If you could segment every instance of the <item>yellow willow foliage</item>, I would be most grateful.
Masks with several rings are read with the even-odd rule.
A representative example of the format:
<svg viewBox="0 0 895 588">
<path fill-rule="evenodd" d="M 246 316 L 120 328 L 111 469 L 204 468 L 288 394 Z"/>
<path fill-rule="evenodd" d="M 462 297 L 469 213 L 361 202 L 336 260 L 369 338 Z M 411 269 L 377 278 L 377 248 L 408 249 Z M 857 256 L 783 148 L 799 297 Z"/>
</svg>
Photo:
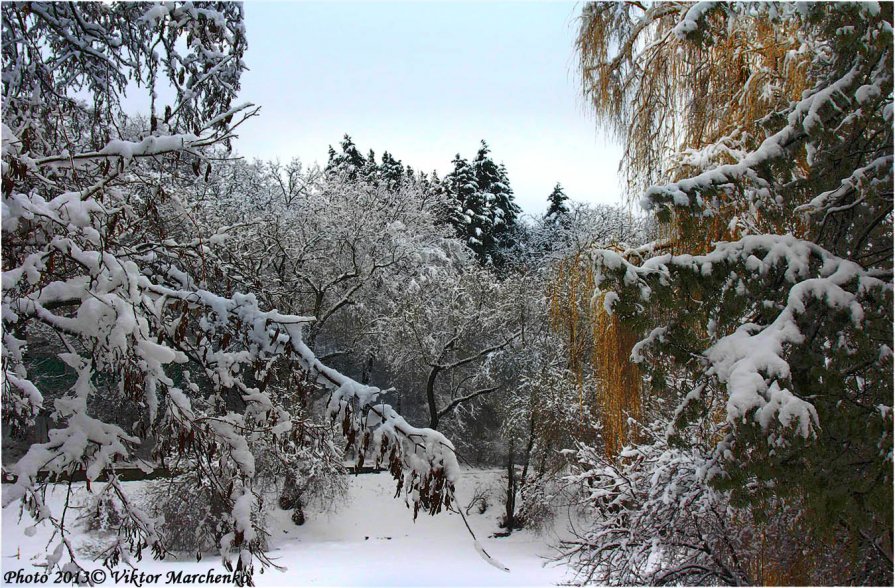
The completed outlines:
<svg viewBox="0 0 895 588">
<path fill-rule="evenodd" d="M 616 315 L 610 315 L 604 308 L 605 293 L 594 302 L 593 340 L 593 364 L 601 390 L 598 397 L 601 410 L 606 455 L 610 457 L 617 457 L 628 436 L 628 418 L 639 419 L 640 413 L 641 375 L 637 366 L 630 361 L 630 354 L 638 339 L 635 334 L 623 326 Z"/>
<path fill-rule="evenodd" d="M 755 18 L 725 35 L 721 35 L 718 42 L 705 47 L 697 47 L 688 43 L 687 59 L 675 61 L 677 76 L 695 76 L 695 88 L 704 99 L 695 101 L 693 112 L 696 116 L 687 122 L 684 142 L 687 148 L 698 148 L 714 143 L 743 129 L 754 134 L 756 130 L 756 121 L 769 112 L 784 105 L 791 100 L 799 100 L 808 86 L 807 68 L 808 60 L 789 57 L 788 52 L 797 49 L 801 42 L 792 23 L 783 22 L 771 23 L 767 19 Z M 728 22 L 710 18 L 709 27 L 726 27 Z M 733 163 L 732 159 L 725 160 L 718 163 Z"/>
<path fill-rule="evenodd" d="M 808 67 L 810 56 L 798 50 L 802 42 L 794 21 L 774 20 L 757 10 L 749 16 L 732 18 L 725 14 L 727 7 L 720 5 L 704 17 L 705 43 L 677 38 L 672 29 L 691 5 L 678 2 L 661 2 L 645 5 L 638 2 L 594 2 L 584 7 L 577 42 L 584 95 L 592 104 L 600 122 L 608 126 L 626 147 L 623 162 L 629 194 L 636 197 L 652 184 L 665 179 L 679 180 L 699 171 L 681 155 L 698 151 L 718 165 L 736 161 L 728 147 L 760 140 L 764 133 L 758 122 L 768 113 L 782 110 L 811 86 Z M 738 239 L 744 221 L 753 231 L 804 235 L 808 227 L 795 214 L 760 215 L 745 198 L 722 194 L 712 208 L 713 216 L 698 217 L 675 211 L 659 233 L 670 252 L 705 253 L 717 241 Z M 796 153 L 797 168 L 807 175 L 807 153 Z"/>
<path fill-rule="evenodd" d="M 582 261 L 582 256 L 579 252 L 572 258 L 562 261 L 558 265 L 556 278 L 549 288 L 548 296 L 550 301 L 550 320 L 553 331 L 566 335 L 569 352 L 569 369 L 575 375 L 579 389 L 579 403 L 583 405 L 584 372 L 592 343 L 587 326 L 591 321 L 589 304 L 586 302 L 593 292 L 595 287 L 592 268 Z"/>
<path fill-rule="evenodd" d="M 606 125 L 626 146 L 623 162 L 630 195 L 635 196 L 666 175 L 677 176 L 674 154 L 745 137 L 759 138 L 763 134 L 757 122 L 768 113 L 783 109 L 811 85 L 808 67 L 810 57 L 798 51 L 801 44 L 795 25 L 784 20 L 773 21 L 760 11 L 746 18 L 726 18 L 724 5 L 704 16 L 705 37 L 713 41 L 704 43 L 679 39 L 672 30 L 690 5 L 678 2 L 657 2 L 646 6 L 638 2 L 594 2 L 583 7 L 577 44 L 584 96 L 592 104 L 600 122 Z M 722 148 L 711 153 L 719 164 L 732 161 Z"/>
<path fill-rule="evenodd" d="M 638 368 L 630 360 L 631 350 L 639 338 L 621 323 L 617 317 L 606 312 L 603 304 L 605 294 L 594 300 L 595 283 L 591 264 L 580 253 L 559 263 L 556 276 L 548 291 L 551 329 L 566 336 L 569 353 L 569 369 L 575 375 L 579 393 L 579 405 L 582 418 L 597 416 L 585 413 L 585 405 L 592 410 L 599 408 L 606 454 L 610 457 L 616 457 L 629 435 L 628 417 L 638 418 L 640 413 L 641 375 Z M 594 377 L 588 380 L 595 383 L 596 389 L 589 392 L 585 389 L 585 375 L 588 370 Z M 585 402 L 585 398 L 594 402 Z"/>
<path fill-rule="evenodd" d="M 712 249 L 714 243 L 721 241 L 731 241 L 737 238 L 737 231 L 735 227 L 731 228 L 722 216 L 717 215 L 705 218 L 699 218 L 687 215 L 682 215 L 672 210 L 671 221 L 660 224 L 658 228 L 660 242 L 666 243 L 670 253 L 675 254 L 688 253 L 697 254 L 703 254 Z"/>
<path fill-rule="evenodd" d="M 707 217 L 699 217 L 672 210 L 670 220 L 658 226 L 658 238 L 672 254 L 687 253 L 697 255 L 706 253 L 714 248 L 715 243 L 722 241 L 733 241 L 739 239 L 743 233 L 740 225 L 730 221 L 738 216 L 748 214 L 754 232 L 760 233 L 791 234 L 799 238 L 806 238 L 809 228 L 803 217 L 796 215 L 778 215 L 774 217 L 762 215 L 757 211 L 747 211 L 744 206 L 738 207 L 732 204 L 721 206 L 720 213 Z"/>
<path fill-rule="evenodd" d="M 613 3 L 598 2 L 584 6 L 577 43 L 584 94 L 593 106 L 601 122 L 608 125 L 626 146 L 623 163 L 630 195 L 636 195 L 663 178 L 679 179 L 690 176 L 695 170 L 677 155 L 718 144 L 705 155 L 721 165 L 736 160 L 724 148 L 729 142 L 764 136 L 757 122 L 768 113 L 783 109 L 810 87 L 809 56 L 798 50 L 801 43 L 795 23 L 784 20 L 772 21 L 760 12 L 746 18 L 726 18 L 723 7 L 706 15 L 703 25 L 712 42 L 702 43 L 680 39 L 671 31 L 689 6 L 678 2 L 660 2 L 645 6 L 637 2 Z M 738 237 L 735 219 L 746 219 L 757 228 L 797 234 L 806 232 L 794 215 L 784 214 L 774 218 L 761 218 L 745 199 L 731 197 L 715 206 L 714 216 L 682 219 L 678 213 L 660 230 L 673 253 L 679 248 L 695 254 L 708 250 L 714 242 Z M 807 171 L 806 153 L 797 154 L 800 169 Z"/>
</svg>

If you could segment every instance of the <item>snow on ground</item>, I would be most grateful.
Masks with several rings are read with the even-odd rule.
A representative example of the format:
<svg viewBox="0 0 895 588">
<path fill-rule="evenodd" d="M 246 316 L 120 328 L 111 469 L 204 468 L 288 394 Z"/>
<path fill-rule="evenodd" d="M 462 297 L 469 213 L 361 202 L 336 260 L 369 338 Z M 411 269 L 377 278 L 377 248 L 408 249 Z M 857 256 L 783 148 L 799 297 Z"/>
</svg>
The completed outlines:
<svg viewBox="0 0 895 588">
<path fill-rule="evenodd" d="M 421 513 L 415 523 L 403 500 L 393 498 L 396 485 L 387 473 L 352 475 L 349 480 L 349 493 L 338 510 L 322 515 L 308 513 L 308 522 L 300 527 L 293 525 L 287 512 L 277 511 L 273 518 L 270 557 L 287 570 L 283 572 L 269 569 L 263 574 L 256 574 L 255 583 L 260 586 L 546 586 L 564 582 L 566 570 L 553 564 L 544 565 L 556 538 L 552 533 L 538 535 L 528 531 L 518 531 L 508 538 L 493 538 L 501 511 L 501 471 L 466 470 L 458 487 L 458 502 L 464 509 L 477 486 L 493 489 L 491 505 L 483 515 L 473 508 L 467 519 L 483 548 L 495 559 L 511 569 L 509 573 L 496 569 L 480 557 L 460 516 L 449 511 L 433 517 Z M 14 503 L 2 511 L 2 568 L 5 585 L 13 580 L 9 572 L 23 569 L 25 573 L 37 571 L 30 563 L 45 556 L 50 531 L 42 526 L 32 538 L 23 531 L 30 523 L 18 520 L 18 504 Z M 226 573 L 217 556 L 209 556 L 200 561 L 158 561 L 146 559 L 136 564 L 138 572 L 162 575 L 158 582 L 143 585 L 166 585 L 167 572 L 180 571 L 191 574 Z M 102 585 L 137 585 L 110 577 Z M 58 506 L 64 497 L 63 490 L 52 495 L 51 504 Z M 100 568 L 100 563 L 86 560 L 81 564 L 88 570 Z M 83 485 L 77 485 L 81 497 L 86 491 Z M 128 483 L 135 489 L 139 483 Z"/>
</svg>

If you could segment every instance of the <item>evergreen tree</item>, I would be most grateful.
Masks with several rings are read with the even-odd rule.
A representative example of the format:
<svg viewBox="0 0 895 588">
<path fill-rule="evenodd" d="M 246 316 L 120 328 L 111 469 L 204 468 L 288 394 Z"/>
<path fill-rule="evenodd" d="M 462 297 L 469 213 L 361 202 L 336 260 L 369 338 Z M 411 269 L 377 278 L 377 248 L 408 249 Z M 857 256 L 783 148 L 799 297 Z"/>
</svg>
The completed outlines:
<svg viewBox="0 0 895 588">
<path fill-rule="evenodd" d="M 544 216 L 537 240 L 537 249 L 539 253 L 544 254 L 565 249 L 569 242 L 571 229 L 573 224 L 572 214 L 568 204 L 569 199 L 558 181 L 548 198 L 548 209 Z"/>
<path fill-rule="evenodd" d="M 498 166 L 492 159 L 486 142 L 482 141 L 479 151 L 471 164 L 458 154 L 453 161 L 454 169 L 445 179 L 451 202 L 447 216 L 457 233 L 475 253 L 481 263 L 491 263 L 496 266 L 502 265 L 505 257 L 504 252 L 512 247 L 514 231 L 520 210 L 515 204 L 504 165 Z"/>
<path fill-rule="evenodd" d="M 362 176 L 367 168 L 367 160 L 359 151 L 349 135 L 345 134 L 342 141 L 340 142 L 341 152 L 337 153 L 330 145 L 329 150 L 329 160 L 325 169 L 328 174 L 345 174 L 348 179 L 355 180 Z"/>
<path fill-rule="evenodd" d="M 502 162 L 498 167 L 498 181 L 490 186 L 490 190 L 494 197 L 494 239 L 500 250 L 505 251 L 513 247 L 517 226 L 517 220 L 522 210 L 515 204 L 514 196 L 505 166 Z M 506 257 L 502 253 L 501 258 Z M 504 262 L 503 258 L 500 263 Z"/>
<path fill-rule="evenodd" d="M 343 174 L 350 180 L 359 180 L 376 187 L 384 184 L 389 191 L 395 192 L 403 186 L 406 180 L 415 180 L 414 172 L 410 166 L 404 167 L 401 161 L 397 159 L 388 151 L 384 151 L 381 158 L 381 163 L 377 163 L 375 151 L 370 149 L 366 157 L 362 155 L 350 137 L 346 134 L 341 144 L 341 152 L 337 153 L 330 145 L 329 152 L 329 160 L 325 170 L 329 174 L 337 173 Z"/>
<path fill-rule="evenodd" d="M 405 170 L 401 161 L 394 158 L 389 152 L 385 151 L 382 156 L 382 161 L 379 167 L 379 179 L 389 190 L 396 191 L 403 185 L 405 176 Z M 407 177 L 413 179 L 412 169 L 408 166 L 409 173 Z"/>
<path fill-rule="evenodd" d="M 804 525 L 817 543 L 794 556 L 810 570 L 846 544 L 853 556 L 838 561 L 844 583 L 892 583 L 892 452 L 893 66 L 892 5 L 707 3 L 638 5 L 603 2 L 585 6 L 579 40 L 585 91 L 601 116 L 625 139 L 628 182 L 664 227 L 657 253 L 601 251 L 595 254 L 594 274 L 607 314 L 641 338 L 630 354 L 648 375 L 649 397 L 668 398 L 677 409 L 661 416 L 671 422 L 668 452 L 684 446 L 699 465 L 694 468 L 721 498 L 742 509 L 726 523 L 736 529 L 737 518 L 755 517 L 756 522 L 795 510 L 783 519 Z M 788 584 L 807 584 L 830 580 L 817 567 L 813 576 L 785 577 Z M 743 568 L 736 583 L 765 583 Z M 783 527 L 776 549 L 787 547 L 792 527 Z M 682 124 L 664 124 L 670 110 Z M 652 491 L 657 495 L 674 491 L 674 484 Z M 668 581 L 693 583 L 684 574 Z M 657 549 L 670 554 L 671 541 Z M 613 567 L 596 557 L 594 566 Z"/>
<path fill-rule="evenodd" d="M 457 154 L 453 160 L 454 170 L 444 179 L 449 198 L 447 214 L 448 221 L 455 229 L 457 236 L 465 242 L 476 254 L 479 259 L 483 261 L 486 254 L 486 248 L 490 243 L 490 216 L 487 212 L 483 196 L 479 191 L 475 170 L 466 159 Z"/>
<path fill-rule="evenodd" d="M 567 224 L 569 217 L 568 197 L 564 192 L 561 185 L 558 181 L 548 198 L 549 207 L 545 215 L 545 222 L 556 225 L 563 225 Z"/>
<path fill-rule="evenodd" d="M 490 157 L 490 150 L 486 142 L 482 140 L 481 145 L 472 164 L 474 170 L 479 191 L 489 195 L 487 200 L 491 205 L 495 200 L 495 190 L 502 181 L 501 172 L 497 165 Z"/>
<path fill-rule="evenodd" d="M 363 166 L 361 176 L 364 181 L 374 186 L 378 186 L 380 179 L 380 169 L 376 161 L 375 153 L 373 149 L 370 149 Z"/>
</svg>

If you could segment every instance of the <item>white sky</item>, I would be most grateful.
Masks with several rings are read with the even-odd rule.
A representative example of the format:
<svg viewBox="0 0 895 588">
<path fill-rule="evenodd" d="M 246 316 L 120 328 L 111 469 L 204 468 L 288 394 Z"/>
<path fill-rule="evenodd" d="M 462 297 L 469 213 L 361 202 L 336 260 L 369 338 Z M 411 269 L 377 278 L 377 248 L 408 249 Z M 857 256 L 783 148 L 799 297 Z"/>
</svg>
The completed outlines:
<svg viewBox="0 0 895 588">
<path fill-rule="evenodd" d="M 621 203 L 617 166 L 622 151 L 594 127 L 595 123 L 584 104 L 576 77 L 574 43 L 580 4 L 567 2 L 533 3 L 269 2 L 249 1 L 245 5 L 248 48 L 240 98 L 262 106 L 261 115 L 242 126 L 236 150 L 249 157 L 286 160 L 296 156 L 308 163 L 326 163 L 328 145 L 337 147 L 344 133 L 349 133 L 364 154 L 372 148 L 379 157 L 384 149 L 418 170 L 448 172 L 455 153 L 472 159 L 482 138 L 489 142 L 494 160 L 505 163 L 519 205 L 528 213 L 543 213 L 550 190 L 558 180 L 574 200 L 609 203 Z"/>
</svg>

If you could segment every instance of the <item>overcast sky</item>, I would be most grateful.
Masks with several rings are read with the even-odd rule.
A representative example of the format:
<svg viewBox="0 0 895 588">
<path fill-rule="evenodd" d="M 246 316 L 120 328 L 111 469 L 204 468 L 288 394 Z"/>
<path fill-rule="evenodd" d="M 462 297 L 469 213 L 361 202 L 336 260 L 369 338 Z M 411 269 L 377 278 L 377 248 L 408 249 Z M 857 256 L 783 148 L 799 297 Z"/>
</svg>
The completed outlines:
<svg viewBox="0 0 895 588">
<path fill-rule="evenodd" d="M 580 94 L 575 68 L 574 41 L 580 4 L 568 2 L 535 3 L 283 2 L 245 2 L 248 46 L 241 98 L 262 106 L 261 115 L 242 126 L 236 148 L 245 156 L 285 160 L 296 156 L 307 162 L 326 162 L 328 145 L 336 146 L 346 132 L 364 153 L 373 148 L 378 157 L 384 149 L 416 169 L 446 173 L 456 152 L 473 158 L 482 138 L 489 142 L 494 160 L 505 163 L 519 205 L 529 214 L 546 210 L 546 198 L 558 180 L 574 200 L 618 204 L 621 192 L 617 172 L 620 149 L 597 130 Z"/>
</svg>

